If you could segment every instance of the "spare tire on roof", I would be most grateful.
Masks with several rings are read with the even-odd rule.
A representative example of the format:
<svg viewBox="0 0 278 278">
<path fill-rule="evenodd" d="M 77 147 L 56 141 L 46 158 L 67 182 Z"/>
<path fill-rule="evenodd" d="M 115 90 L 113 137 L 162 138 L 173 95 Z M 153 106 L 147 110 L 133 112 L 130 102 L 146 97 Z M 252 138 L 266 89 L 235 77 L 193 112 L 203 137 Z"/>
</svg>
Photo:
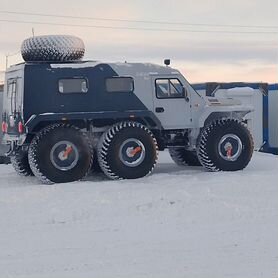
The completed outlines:
<svg viewBox="0 0 278 278">
<path fill-rule="evenodd" d="M 83 58 L 85 51 L 85 47 L 83 41 L 79 38 L 74 36 L 64 35 L 49 35 L 47 36 L 37 36 L 29 38 L 24 40 L 21 47 L 21 52 L 22 56 L 25 61 L 69 61 L 80 60 Z"/>
</svg>

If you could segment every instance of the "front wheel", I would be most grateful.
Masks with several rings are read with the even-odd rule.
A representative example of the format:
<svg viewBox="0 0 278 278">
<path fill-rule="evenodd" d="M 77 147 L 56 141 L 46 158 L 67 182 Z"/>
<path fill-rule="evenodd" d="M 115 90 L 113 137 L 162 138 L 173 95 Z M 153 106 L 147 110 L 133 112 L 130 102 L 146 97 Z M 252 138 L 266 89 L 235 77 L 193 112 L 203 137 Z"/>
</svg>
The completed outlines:
<svg viewBox="0 0 278 278">
<path fill-rule="evenodd" d="M 36 177 L 40 179 L 44 183 L 50 184 L 51 183 L 64 183 L 79 180 L 87 174 L 91 168 L 93 156 L 92 148 L 88 137 L 77 128 L 72 126 L 56 124 L 45 128 L 33 139 L 29 148 L 28 157 L 31 168 Z"/>
<path fill-rule="evenodd" d="M 197 153 L 199 160 L 204 167 L 211 171 L 235 171 L 244 169 L 248 164 L 252 157 L 254 146 L 252 137 L 247 127 L 243 123 L 233 119 L 222 119 L 220 120 L 216 120 L 204 128 L 200 135 Z"/>
</svg>

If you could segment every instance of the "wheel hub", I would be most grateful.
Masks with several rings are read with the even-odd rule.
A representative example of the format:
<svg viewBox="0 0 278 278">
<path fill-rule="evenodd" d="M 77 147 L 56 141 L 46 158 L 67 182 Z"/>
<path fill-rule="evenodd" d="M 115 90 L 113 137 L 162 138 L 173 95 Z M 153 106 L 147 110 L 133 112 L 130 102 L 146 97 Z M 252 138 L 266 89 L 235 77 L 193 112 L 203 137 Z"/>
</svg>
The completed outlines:
<svg viewBox="0 0 278 278">
<path fill-rule="evenodd" d="M 240 138 L 237 135 L 233 134 L 225 134 L 220 140 L 218 146 L 218 152 L 219 154 L 224 160 L 229 161 L 236 161 L 240 156 L 242 152 L 243 148 L 242 142 Z"/>
<path fill-rule="evenodd" d="M 66 141 L 60 141 L 53 146 L 50 153 L 50 159 L 54 167 L 58 169 L 58 170 L 67 171 L 73 169 L 76 165 L 78 161 L 79 157 L 79 154 L 77 148 L 72 142 Z"/>
<path fill-rule="evenodd" d="M 133 138 L 132 138 L 125 140 L 121 145 L 119 151 L 119 156 L 122 163 L 127 166 L 131 167 L 135 167 L 141 164 L 143 161 L 145 157 L 145 148 L 143 144 L 140 140 Z"/>
</svg>

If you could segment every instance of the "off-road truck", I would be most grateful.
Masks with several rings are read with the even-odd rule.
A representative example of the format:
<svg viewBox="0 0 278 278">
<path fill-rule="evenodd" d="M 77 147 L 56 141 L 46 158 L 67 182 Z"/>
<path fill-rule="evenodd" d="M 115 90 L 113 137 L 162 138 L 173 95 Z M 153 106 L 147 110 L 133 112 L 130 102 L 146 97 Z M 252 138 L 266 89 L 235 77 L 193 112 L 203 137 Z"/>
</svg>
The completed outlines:
<svg viewBox="0 0 278 278">
<path fill-rule="evenodd" d="M 82 43 L 78 39 L 66 36 L 31 37 L 22 43 L 22 55 L 26 62 L 12 66 L 7 70 L 5 83 L 2 128 L 5 143 L 10 145 L 9 153 L 15 170 L 22 175 L 34 175 L 45 183 L 54 183 L 69 182 L 81 179 L 92 169 L 100 168 L 110 179 L 133 179 L 142 177 L 152 172 L 157 161 L 159 150 L 168 149 L 173 160 L 180 165 L 201 165 L 211 171 L 235 171 L 244 169 L 252 157 L 253 149 L 253 140 L 242 118 L 253 109 L 231 99 L 204 98 L 198 94 L 179 71 L 169 66 L 169 61 L 165 61 L 165 65 L 160 65 L 141 63 L 109 63 L 93 61 L 81 61 L 84 50 Z"/>
</svg>

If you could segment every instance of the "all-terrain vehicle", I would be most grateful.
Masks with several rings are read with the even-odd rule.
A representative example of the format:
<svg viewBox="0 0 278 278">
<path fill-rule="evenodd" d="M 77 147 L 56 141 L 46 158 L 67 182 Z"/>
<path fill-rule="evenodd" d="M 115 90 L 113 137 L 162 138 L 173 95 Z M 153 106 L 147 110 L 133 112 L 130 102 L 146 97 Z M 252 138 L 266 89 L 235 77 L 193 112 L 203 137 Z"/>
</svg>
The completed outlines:
<svg viewBox="0 0 278 278">
<path fill-rule="evenodd" d="M 253 140 L 242 118 L 251 111 L 252 107 L 243 106 L 238 101 L 230 99 L 204 98 L 197 93 L 179 71 L 170 67 L 167 60 L 163 66 L 153 64 L 135 63 L 108 63 L 93 61 L 81 61 L 84 51 L 83 42 L 74 37 L 64 36 L 43 36 L 28 39 L 23 42 L 22 53 L 25 62 L 11 67 L 7 70 L 5 84 L 2 128 L 5 143 L 10 145 L 10 156 L 15 170 L 22 175 L 34 175 L 45 183 L 54 183 L 69 182 L 81 179 L 92 169 L 100 168 L 110 179 L 133 179 L 142 177 L 152 172 L 158 157 L 158 150 L 168 149 L 173 160 L 180 165 L 201 165 L 211 171 L 234 171 L 244 169 L 250 160 L 253 152 Z"/>
</svg>

